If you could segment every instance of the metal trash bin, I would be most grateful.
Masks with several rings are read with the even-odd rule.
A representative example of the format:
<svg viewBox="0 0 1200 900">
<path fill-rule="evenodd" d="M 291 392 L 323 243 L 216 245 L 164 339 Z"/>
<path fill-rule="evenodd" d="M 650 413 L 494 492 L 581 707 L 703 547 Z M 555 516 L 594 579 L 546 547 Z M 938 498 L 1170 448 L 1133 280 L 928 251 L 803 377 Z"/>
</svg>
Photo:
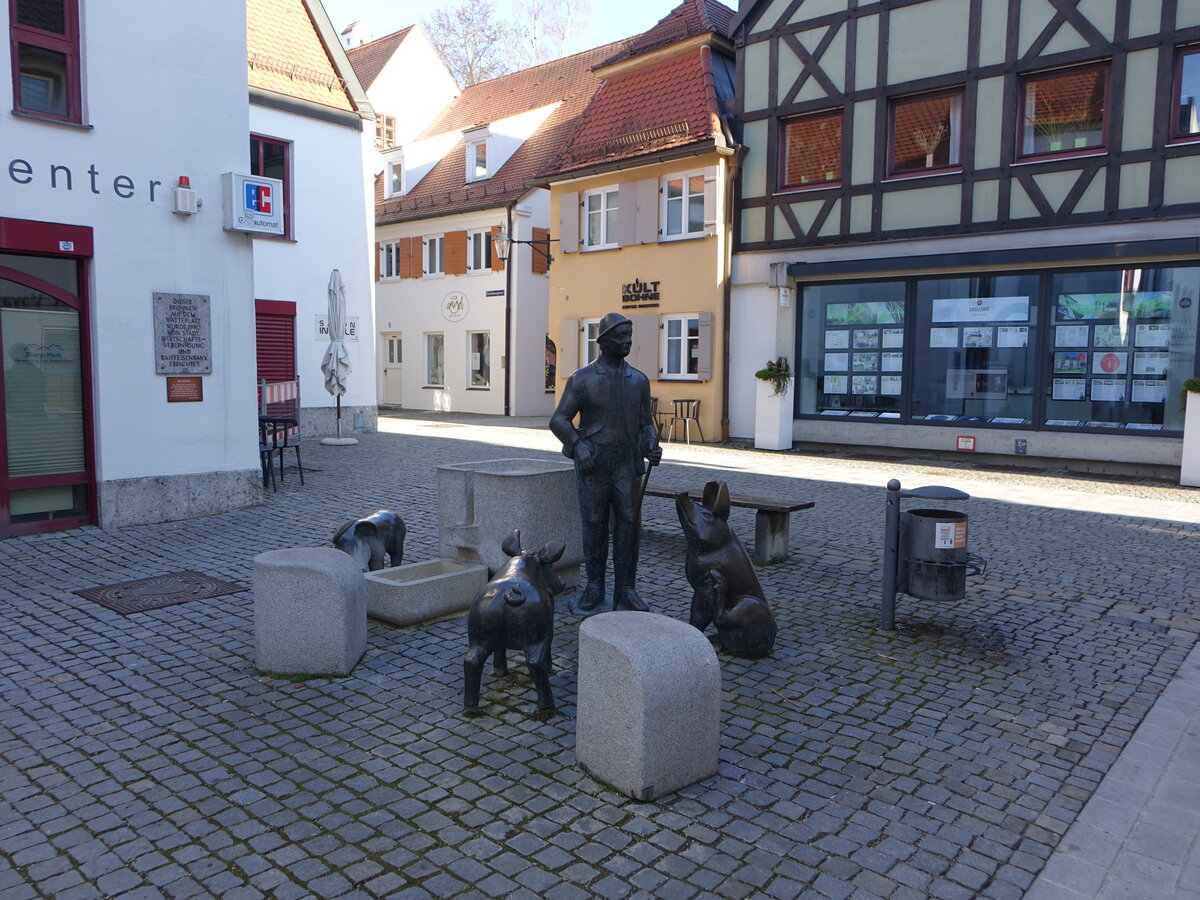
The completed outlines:
<svg viewBox="0 0 1200 900">
<path fill-rule="evenodd" d="M 902 512 L 901 519 L 898 580 L 897 589 L 919 599 L 934 601 L 955 601 L 965 598 L 968 564 L 968 517 L 966 513 L 941 509 L 915 509 Z"/>
</svg>

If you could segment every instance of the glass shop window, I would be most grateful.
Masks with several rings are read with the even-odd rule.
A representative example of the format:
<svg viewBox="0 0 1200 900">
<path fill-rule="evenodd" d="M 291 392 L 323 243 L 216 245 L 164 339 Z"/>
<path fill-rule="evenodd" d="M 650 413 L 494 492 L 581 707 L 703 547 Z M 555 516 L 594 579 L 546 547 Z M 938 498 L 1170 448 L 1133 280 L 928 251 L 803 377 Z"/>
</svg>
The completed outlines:
<svg viewBox="0 0 1200 900">
<path fill-rule="evenodd" d="M 1061 273 L 1052 278 L 1052 330 L 1049 353 L 1044 426 L 1056 428 L 1112 429 L 1127 433 L 1183 430 L 1183 414 L 1179 401 L 1183 381 L 1194 374 L 1197 333 L 1197 296 L 1200 291 L 1200 268 L 1157 268 Z"/>
<path fill-rule="evenodd" d="M 1014 427 L 1028 426 L 1032 423 L 1036 363 L 1037 275 L 986 275 L 982 276 L 917 279 L 917 295 L 911 416 L 913 421 L 985 423 Z"/>
<path fill-rule="evenodd" d="M 903 382 L 905 331 L 905 289 L 903 281 L 850 284 L 812 285 L 803 287 L 799 364 L 796 378 L 798 414 L 858 418 L 899 418 Z"/>
</svg>

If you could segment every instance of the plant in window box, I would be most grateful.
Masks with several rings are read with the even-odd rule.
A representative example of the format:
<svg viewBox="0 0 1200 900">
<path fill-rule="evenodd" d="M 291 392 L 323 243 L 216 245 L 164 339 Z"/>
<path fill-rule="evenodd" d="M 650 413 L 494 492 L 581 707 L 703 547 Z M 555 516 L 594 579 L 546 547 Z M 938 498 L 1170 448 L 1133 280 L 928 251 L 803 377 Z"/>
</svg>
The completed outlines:
<svg viewBox="0 0 1200 900">
<path fill-rule="evenodd" d="M 788 390 L 792 376 L 787 358 L 781 356 L 776 360 L 768 360 L 765 367 L 755 372 L 755 378 L 773 385 L 773 396 L 781 396 Z"/>
<path fill-rule="evenodd" d="M 937 149 L 948 135 L 949 129 L 945 123 L 939 123 L 938 125 L 925 129 L 918 128 L 913 130 L 912 135 L 914 141 L 925 154 L 925 168 L 932 168 L 934 164 L 934 155 Z"/>
<path fill-rule="evenodd" d="M 1092 130 L 1100 119 L 1100 105 L 1093 97 L 1067 97 L 1056 102 L 1036 86 L 1033 91 L 1035 103 L 1032 123 L 1035 131 L 1047 139 L 1050 152 L 1062 151 L 1067 135 L 1075 135 L 1073 143 L 1075 148 L 1085 148 L 1088 144 L 1088 138 L 1085 132 Z"/>
</svg>

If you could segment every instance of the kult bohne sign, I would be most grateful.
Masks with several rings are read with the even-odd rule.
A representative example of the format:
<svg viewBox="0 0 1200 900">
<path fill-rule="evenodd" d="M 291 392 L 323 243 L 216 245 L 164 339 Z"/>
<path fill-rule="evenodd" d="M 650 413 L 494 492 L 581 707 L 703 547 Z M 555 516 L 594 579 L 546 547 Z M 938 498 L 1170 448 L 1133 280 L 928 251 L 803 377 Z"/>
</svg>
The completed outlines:
<svg viewBox="0 0 1200 900">
<path fill-rule="evenodd" d="M 650 281 L 644 282 L 639 279 L 621 285 L 621 303 L 623 308 L 640 308 L 655 307 L 659 305 L 660 298 L 659 281 Z"/>
</svg>

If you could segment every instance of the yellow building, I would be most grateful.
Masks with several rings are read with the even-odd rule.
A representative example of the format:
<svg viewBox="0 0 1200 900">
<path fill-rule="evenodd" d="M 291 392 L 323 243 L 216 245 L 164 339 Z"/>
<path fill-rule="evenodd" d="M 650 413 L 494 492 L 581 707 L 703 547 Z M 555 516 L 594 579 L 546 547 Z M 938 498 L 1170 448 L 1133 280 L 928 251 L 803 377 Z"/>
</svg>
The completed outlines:
<svg viewBox="0 0 1200 900">
<path fill-rule="evenodd" d="M 733 94 L 733 49 L 726 35 L 734 11 L 710 0 L 687 0 L 650 30 L 626 43 L 622 51 L 593 70 L 604 81 L 544 182 L 551 188 L 551 223 L 557 223 L 549 302 L 550 336 L 555 342 L 556 389 L 561 392 L 567 376 L 596 357 L 596 327 L 605 312 L 619 311 L 634 323 L 634 346 L 628 361 L 649 376 L 661 421 L 669 431 L 676 400 L 699 401 L 691 436 L 712 441 L 727 435 L 726 345 L 731 229 L 732 180 L 736 170 L 736 146 L 725 125 Z M 684 422 L 678 422 L 675 437 L 683 438 Z"/>
</svg>

